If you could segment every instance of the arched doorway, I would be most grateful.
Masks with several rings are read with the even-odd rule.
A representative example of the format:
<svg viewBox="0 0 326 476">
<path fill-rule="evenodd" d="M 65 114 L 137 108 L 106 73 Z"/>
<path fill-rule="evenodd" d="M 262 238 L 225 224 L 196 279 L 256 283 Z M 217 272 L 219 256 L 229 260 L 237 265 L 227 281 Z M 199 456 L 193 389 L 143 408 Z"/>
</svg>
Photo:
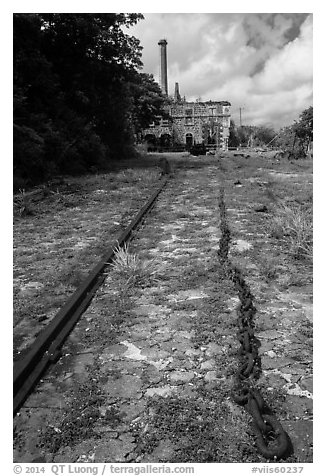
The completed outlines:
<svg viewBox="0 0 326 476">
<path fill-rule="evenodd" d="M 147 145 L 148 152 L 154 151 L 156 147 L 156 142 L 157 142 L 156 138 L 154 134 L 146 134 L 144 138 L 145 141 Z"/>
<path fill-rule="evenodd" d="M 172 144 L 172 138 L 170 134 L 165 133 L 160 136 L 160 146 L 163 147 L 170 147 Z"/>
<path fill-rule="evenodd" d="M 186 139 L 186 145 L 187 149 L 188 147 L 192 147 L 193 145 L 193 137 L 192 133 L 187 133 L 185 137 Z"/>
<path fill-rule="evenodd" d="M 155 145 L 156 143 L 156 138 L 154 134 L 146 134 L 144 138 L 147 143 L 150 144 Z"/>
</svg>

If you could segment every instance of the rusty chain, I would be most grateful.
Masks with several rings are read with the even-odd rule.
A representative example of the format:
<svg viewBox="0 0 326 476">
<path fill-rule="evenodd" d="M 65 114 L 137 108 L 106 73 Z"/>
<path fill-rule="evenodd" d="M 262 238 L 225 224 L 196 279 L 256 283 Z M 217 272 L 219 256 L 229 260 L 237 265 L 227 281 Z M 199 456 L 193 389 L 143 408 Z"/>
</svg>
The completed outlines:
<svg viewBox="0 0 326 476">
<path fill-rule="evenodd" d="M 224 188 L 221 186 L 219 198 L 221 236 L 218 253 L 220 262 L 238 293 L 240 304 L 237 309 L 237 320 L 238 328 L 237 337 L 240 343 L 239 355 L 240 363 L 235 379 L 235 384 L 232 392 L 234 401 L 238 404 L 243 406 L 252 417 L 257 449 L 265 458 L 276 460 L 283 459 L 290 455 L 293 449 L 290 439 L 282 426 L 272 414 L 272 412 L 264 400 L 260 392 L 255 386 L 255 382 L 261 374 L 261 364 L 258 352 L 260 343 L 254 334 L 254 318 L 256 311 L 253 302 L 253 297 L 248 286 L 240 270 L 232 264 L 229 258 L 229 251 L 231 236 L 230 230 L 228 225 L 224 197 Z"/>
</svg>

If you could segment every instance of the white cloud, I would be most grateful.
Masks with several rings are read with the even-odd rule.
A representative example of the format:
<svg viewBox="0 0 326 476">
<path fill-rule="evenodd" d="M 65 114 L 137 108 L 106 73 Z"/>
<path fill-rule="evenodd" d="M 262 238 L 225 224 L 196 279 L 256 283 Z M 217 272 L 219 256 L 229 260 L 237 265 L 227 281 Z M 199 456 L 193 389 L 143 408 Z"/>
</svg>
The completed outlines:
<svg viewBox="0 0 326 476">
<path fill-rule="evenodd" d="M 301 35 L 290 43 L 268 60 L 263 71 L 254 78 L 253 85 L 253 89 L 265 92 L 272 92 L 276 94 L 280 91 L 291 90 L 304 84 L 312 82 L 313 71 L 312 70 L 312 18 L 308 18 L 302 26 Z"/>
<path fill-rule="evenodd" d="M 168 67 L 169 93 L 173 94 L 175 81 L 179 83 L 181 95 L 186 95 L 187 99 L 194 100 L 199 97 L 203 100 L 229 100 L 232 104 L 236 121 L 239 107 L 244 107 L 244 115 L 245 123 L 261 124 L 272 123 L 277 127 L 293 122 L 303 109 L 311 105 L 312 89 L 312 15 L 298 14 L 207 14 L 195 13 L 167 14 L 145 14 L 146 19 L 128 32 L 140 39 L 144 47 L 143 54 L 144 71 L 153 73 L 158 81 L 159 50 L 157 43 L 162 37 L 168 40 Z"/>
</svg>

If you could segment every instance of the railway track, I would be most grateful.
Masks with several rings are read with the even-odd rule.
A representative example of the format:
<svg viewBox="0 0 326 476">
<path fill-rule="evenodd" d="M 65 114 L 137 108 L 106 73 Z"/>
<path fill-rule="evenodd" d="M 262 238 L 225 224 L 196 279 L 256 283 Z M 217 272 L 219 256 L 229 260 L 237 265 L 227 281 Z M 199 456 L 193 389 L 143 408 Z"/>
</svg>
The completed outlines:
<svg viewBox="0 0 326 476">
<path fill-rule="evenodd" d="M 60 356 L 60 350 L 65 340 L 76 324 L 82 314 L 87 308 L 97 290 L 104 280 L 103 272 L 112 261 L 115 254 L 114 247 L 111 247 L 106 254 L 91 271 L 88 276 L 50 323 L 40 334 L 36 339 L 31 348 L 24 352 L 18 361 L 15 362 L 13 373 L 13 414 L 15 415 L 45 371 L 50 364 L 55 362 Z M 125 244 L 146 214 L 148 213 L 154 204 L 159 194 L 167 183 L 167 179 L 162 179 L 160 184 L 124 231 L 117 240 L 116 246 L 121 246 Z"/>
<path fill-rule="evenodd" d="M 133 290 L 132 307 L 126 312 L 134 317 L 122 323 L 116 341 L 110 345 L 104 341 L 94 351 L 87 349 L 99 364 L 85 379 L 97 381 L 100 395 L 108 393 L 106 410 L 101 406 L 100 415 L 91 424 L 100 434 L 103 441 L 93 440 L 94 432 L 85 439 L 96 448 L 96 462 L 108 461 L 123 462 L 161 461 L 174 461 L 183 456 L 185 461 L 206 462 L 214 455 L 213 461 L 223 462 L 227 451 L 227 462 L 240 462 L 237 447 L 248 448 L 246 418 L 229 400 L 234 386 L 232 372 L 236 373 L 238 356 L 232 351 L 237 345 L 237 326 L 239 321 L 230 284 L 219 271 L 219 252 L 223 235 L 227 230 L 226 222 L 218 218 L 218 191 L 221 187 L 217 165 L 211 160 L 206 167 L 183 169 L 184 177 L 177 174 L 173 184 L 158 202 L 155 213 L 151 215 L 151 230 L 141 230 L 133 241 L 133 248 L 142 256 L 158 257 L 165 269 L 158 277 L 159 284 Z M 60 320 L 52 337 L 47 337 L 46 331 L 39 337 L 40 349 L 38 353 L 30 353 L 29 366 L 22 361 L 17 377 L 16 411 L 21 407 L 37 381 L 48 366 L 59 358 L 61 346 L 103 282 L 103 272 L 115 254 L 112 247 L 57 316 L 56 320 L 66 311 L 66 320 Z M 292 328 L 284 328 L 283 317 L 276 315 L 272 330 L 279 341 L 270 340 L 268 323 L 258 311 L 261 323 L 256 332 L 262 343 L 262 387 L 264 398 L 269 395 L 263 387 L 272 386 L 276 375 L 282 375 L 282 368 L 266 367 L 264 361 L 279 352 L 276 344 L 284 337 L 292 339 Z M 248 181 L 255 193 L 247 195 L 246 187 L 236 190 L 232 163 L 225 172 L 228 192 L 224 206 L 230 207 L 229 199 L 232 193 L 232 207 L 229 219 L 239 221 L 252 232 L 248 203 L 261 199 L 262 189 Z M 167 181 L 163 180 L 160 186 L 120 238 L 119 246 L 125 242 L 144 215 L 151 208 Z M 107 412 L 120 412 L 127 425 L 111 425 L 109 437 L 102 433 L 101 418 Z M 289 395 L 289 404 L 285 407 L 295 422 L 299 414 Z M 234 256 L 233 238 L 228 237 L 226 247 L 232 259 L 247 259 L 238 255 Z M 273 449 L 266 451 L 266 441 L 257 438 L 258 448 L 264 446 L 265 458 L 273 460 Z M 295 424 L 285 420 L 285 431 L 295 436 Z M 190 442 L 187 449 L 178 446 L 179 439 L 188 435 Z M 98 304 L 92 304 L 94 310 L 87 317 L 102 315 Z M 114 296 L 120 290 L 108 277 L 108 284 Z M 249 454 L 247 462 L 264 460 L 256 454 Z M 248 271 L 250 280 L 258 280 L 252 267 Z M 68 423 L 54 429 L 60 437 Z M 152 451 L 161 438 L 165 445 L 159 450 Z M 260 214 L 256 231 L 263 226 L 264 216 Z M 77 342 L 84 334 L 81 328 L 75 336 Z M 282 459 L 286 452 L 283 448 L 276 456 Z M 281 403 L 271 397 L 274 409 Z M 258 300 L 263 313 L 264 308 L 258 291 Z M 136 433 L 139 446 L 133 441 Z M 75 446 L 72 440 L 64 444 Z M 104 388 L 100 382 L 108 380 Z M 250 255 L 249 262 L 257 257 Z M 269 246 L 264 237 L 264 247 Z M 288 321 L 292 317 L 289 308 Z M 252 336 L 247 341 L 252 344 Z"/>
</svg>

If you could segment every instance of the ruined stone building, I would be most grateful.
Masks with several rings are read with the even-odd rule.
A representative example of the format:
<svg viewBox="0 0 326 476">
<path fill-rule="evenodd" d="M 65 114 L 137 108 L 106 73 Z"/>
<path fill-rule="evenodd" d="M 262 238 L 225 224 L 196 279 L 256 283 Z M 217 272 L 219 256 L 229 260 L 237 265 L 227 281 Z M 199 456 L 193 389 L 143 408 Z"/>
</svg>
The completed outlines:
<svg viewBox="0 0 326 476">
<path fill-rule="evenodd" d="M 178 82 L 175 85 L 174 97 L 168 97 L 167 64 L 167 41 L 164 39 L 159 41 L 160 53 L 160 85 L 163 93 L 167 98 L 167 103 L 164 109 L 166 113 L 164 117 L 157 117 L 150 127 L 143 131 L 143 138 L 148 144 L 157 145 L 164 147 L 175 146 L 185 146 L 190 147 L 196 144 L 204 144 L 216 148 L 227 150 L 230 124 L 230 102 L 226 101 L 202 101 L 188 102 L 185 98 L 181 98 Z"/>
</svg>

